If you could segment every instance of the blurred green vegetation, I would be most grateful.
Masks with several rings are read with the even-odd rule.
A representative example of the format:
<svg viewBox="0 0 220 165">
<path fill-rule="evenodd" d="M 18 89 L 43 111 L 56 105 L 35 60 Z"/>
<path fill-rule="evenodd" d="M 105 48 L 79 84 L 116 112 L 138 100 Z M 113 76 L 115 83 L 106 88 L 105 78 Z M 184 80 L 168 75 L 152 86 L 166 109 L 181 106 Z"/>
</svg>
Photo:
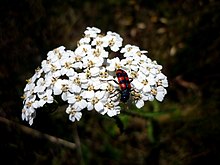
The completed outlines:
<svg viewBox="0 0 220 165">
<path fill-rule="evenodd" d="M 200 0 L 196 1 L 186 0 L 161 0 L 157 1 L 149 0 L 110 0 L 104 1 L 98 0 L 90 1 L 68 0 L 64 1 L 58 0 L 38 0 L 34 1 L 24 0 L 0 0 L 0 7 L 0 92 L 0 158 L 1 164 L 54 164 L 142 164 L 161 165 L 216 164 L 220 163 L 220 123 L 219 100 L 220 90 L 218 80 L 220 76 L 218 69 L 220 65 L 219 55 L 220 49 L 220 3 L 216 0 Z M 169 84 L 168 93 L 163 102 L 149 102 L 140 111 L 132 105 L 124 105 L 118 120 L 99 115 L 95 112 L 84 113 L 82 119 L 76 123 L 71 123 L 62 106 L 55 112 L 39 111 L 31 129 L 41 131 L 40 137 L 34 133 L 28 132 L 25 126 L 29 127 L 27 123 L 21 121 L 22 100 L 21 98 L 26 81 L 40 64 L 41 60 L 45 59 L 48 51 L 62 45 L 69 49 L 74 49 L 83 32 L 87 26 L 96 26 L 104 32 L 110 30 L 118 33 L 124 38 L 124 44 L 134 44 L 149 52 L 149 57 L 158 61 L 163 67 L 163 72 L 168 76 Z M 57 137 L 76 144 L 76 148 L 70 148 L 71 144 L 64 145 L 50 140 L 50 136 Z M 124 128 L 124 132 L 120 132 L 120 127 Z M 120 121 L 123 125 L 118 127 L 117 123 L 121 124 Z"/>
</svg>

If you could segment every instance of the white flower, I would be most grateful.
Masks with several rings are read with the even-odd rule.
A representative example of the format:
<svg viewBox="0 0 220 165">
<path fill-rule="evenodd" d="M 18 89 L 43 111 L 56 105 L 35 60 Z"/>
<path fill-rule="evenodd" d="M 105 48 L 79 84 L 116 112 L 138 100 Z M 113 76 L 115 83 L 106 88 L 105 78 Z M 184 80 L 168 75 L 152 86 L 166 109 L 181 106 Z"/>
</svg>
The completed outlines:
<svg viewBox="0 0 220 165">
<path fill-rule="evenodd" d="M 78 95 L 79 94 L 73 94 L 69 93 L 67 97 L 67 99 L 68 103 L 72 105 L 72 107 L 73 107 L 77 110 L 81 110 L 87 107 L 87 102 L 82 96 L 82 94 Z"/>
<path fill-rule="evenodd" d="M 80 45 L 76 48 L 74 52 L 76 56 L 83 57 L 85 57 L 91 50 L 91 45 L 87 44 L 83 45 Z"/>
<path fill-rule="evenodd" d="M 79 121 L 81 119 L 82 115 L 81 111 L 77 110 L 72 106 L 74 105 L 69 105 L 66 110 L 66 113 L 69 114 L 69 121 L 70 119 L 73 123 L 75 120 Z"/>
<path fill-rule="evenodd" d="M 133 57 L 136 52 L 140 50 L 139 47 L 132 45 L 128 44 L 126 45 L 121 49 L 120 53 L 124 53 L 124 57 Z"/>
<path fill-rule="evenodd" d="M 84 31 L 85 36 L 81 39 L 80 39 L 79 43 L 80 45 L 84 44 L 88 44 L 91 40 L 92 38 L 96 38 L 99 32 L 100 34 L 101 30 L 95 27 L 87 27 L 85 33 Z"/>
<path fill-rule="evenodd" d="M 24 89 L 24 92 L 29 91 L 34 91 L 35 85 L 35 83 L 30 79 L 26 81 L 28 82 L 26 85 Z"/>
<path fill-rule="evenodd" d="M 136 92 L 132 92 L 133 97 L 135 102 L 136 107 L 138 108 L 142 108 L 144 105 L 145 101 L 149 101 L 147 100 L 151 101 L 155 100 L 154 99 L 153 95 L 150 93 L 146 93 L 140 92 L 134 91 Z"/>
<path fill-rule="evenodd" d="M 98 63 L 98 66 L 101 66 L 103 64 L 104 60 L 104 58 L 107 58 L 108 56 L 108 52 L 106 51 L 105 50 L 103 47 L 97 47 L 94 49 L 92 49 L 91 54 L 90 53 L 88 59 L 93 61 L 96 65 L 95 65 L 96 67 Z"/>
<path fill-rule="evenodd" d="M 67 100 L 67 96 L 69 93 L 69 88 L 70 90 L 69 84 L 69 80 L 63 79 L 58 79 L 55 83 L 53 89 L 54 96 L 55 95 L 61 95 L 62 100 L 65 101 Z"/>
<path fill-rule="evenodd" d="M 59 60 L 60 58 L 61 60 L 62 55 L 65 51 L 65 47 L 63 46 L 61 46 L 53 50 L 48 52 L 47 56 L 47 60 L 51 61 L 53 63 Z"/>
<path fill-rule="evenodd" d="M 89 35 L 91 38 L 95 38 L 97 35 L 97 34 L 101 32 L 101 30 L 95 27 L 87 27 L 85 32 L 84 33 L 85 35 Z"/>
<path fill-rule="evenodd" d="M 54 99 L 52 95 L 52 89 L 47 89 L 46 91 L 39 93 L 38 92 L 38 96 L 40 99 L 41 104 L 45 105 L 43 104 L 47 103 L 52 103 Z"/>
<path fill-rule="evenodd" d="M 141 80 L 135 79 L 134 78 L 132 82 L 131 82 L 134 88 L 138 91 L 140 91 L 143 87 L 144 85 L 139 81 Z"/>
<path fill-rule="evenodd" d="M 36 112 L 32 107 L 32 110 L 22 109 L 22 120 L 28 121 L 30 126 L 31 125 L 33 124 L 33 120 L 36 116 Z"/>
<path fill-rule="evenodd" d="M 59 77 L 61 75 L 60 70 L 62 67 L 60 63 L 60 61 L 56 61 L 52 63 L 53 62 L 46 60 L 48 61 L 44 60 L 41 65 L 42 67 L 42 71 L 43 69 L 44 73 L 48 74 L 46 73 L 51 72 L 54 78 L 55 77 Z"/>
<path fill-rule="evenodd" d="M 168 87 L 168 82 L 167 77 L 162 73 L 158 73 L 160 74 L 157 74 L 156 78 L 155 78 L 158 84 L 158 85 L 162 85 L 164 87 Z"/>
<path fill-rule="evenodd" d="M 139 71 L 137 70 L 139 70 L 138 61 L 133 58 L 129 57 L 126 58 L 121 60 L 121 66 L 127 70 Z"/>
<path fill-rule="evenodd" d="M 155 98 L 159 101 L 161 101 L 159 102 L 163 101 L 164 96 L 168 93 L 167 92 L 165 88 L 161 86 L 159 86 L 159 88 L 158 86 L 156 90 L 156 94 Z"/>
<path fill-rule="evenodd" d="M 112 59 L 107 59 L 107 63 L 110 64 L 105 68 L 109 71 L 114 71 L 120 68 L 121 68 L 121 62 L 119 58 L 117 57 L 116 57 Z"/>
<path fill-rule="evenodd" d="M 97 77 L 99 74 L 100 68 L 98 67 L 91 67 L 93 68 L 89 68 L 85 70 L 85 74 L 87 78 L 88 79 L 93 77 Z"/>
<path fill-rule="evenodd" d="M 45 86 L 46 83 L 44 79 L 43 78 L 39 78 L 37 81 L 37 85 L 35 86 L 34 91 L 35 93 L 39 92 L 43 92 L 46 88 L 46 84 Z"/>
<path fill-rule="evenodd" d="M 24 100 L 24 109 L 27 109 L 31 111 L 32 112 L 33 112 L 35 107 L 33 106 L 36 101 L 36 95 L 31 95 L 31 96 Z"/>
<path fill-rule="evenodd" d="M 41 66 L 45 74 L 46 73 L 48 72 L 51 71 L 52 66 L 51 65 L 51 61 L 49 60 L 44 60 L 41 62 Z"/>
<path fill-rule="evenodd" d="M 43 69 L 38 67 L 39 68 L 35 69 L 35 74 L 32 76 L 31 81 L 33 82 L 37 80 L 35 79 L 37 79 L 42 75 L 43 71 Z"/>
<path fill-rule="evenodd" d="M 79 45 L 76 49 L 74 55 L 73 54 L 71 58 L 75 59 L 74 60 L 73 67 L 76 69 L 82 69 L 82 67 L 85 67 L 83 68 L 87 67 L 87 65 L 83 66 L 85 62 L 86 60 L 87 62 L 88 55 L 91 51 L 91 45 L 87 45 L 88 44 L 84 45 Z"/>
<path fill-rule="evenodd" d="M 109 46 L 112 51 L 117 52 L 122 45 L 122 41 L 124 40 L 120 37 L 120 35 L 114 32 L 108 31 L 106 36 L 106 40 L 108 40 Z"/>
<path fill-rule="evenodd" d="M 33 124 L 33 120 L 35 117 L 35 108 L 39 108 L 33 104 L 37 103 L 36 102 L 36 95 L 31 95 L 31 96 L 27 98 L 23 101 L 24 105 L 24 106 L 22 110 L 22 120 L 24 120 L 28 121 L 31 126 Z"/>
<path fill-rule="evenodd" d="M 92 46 L 105 47 L 107 47 L 109 45 L 109 41 L 107 37 L 102 35 L 99 35 L 95 38 L 94 39 L 91 43 Z"/>
<path fill-rule="evenodd" d="M 140 100 L 136 100 L 135 105 L 136 103 L 136 107 L 140 109 L 141 108 L 144 106 L 144 100 L 142 99 L 138 99 Z"/>
<path fill-rule="evenodd" d="M 139 61 L 141 55 L 143 55 L 143 54 L 148 52 L 146 51 L 141 51 L 140 48 L 134 45 L 127 44 L 126 46 L 122 48 L 120 52 L 123 53 L 124 53 L 124 57 L 126 58 L 128 57 L 132 57 L 137 60 Z M 139 59 L 136 59 L 137 58 Z"/>
<path fill-rule="evenodd" d="M 88 80 L 88 83 L 84 84 L 82 84 L 82 88 L 85 90 L 81 93 L 83 93 L 83 97 L 86 98 L 90 98 L 90 100 L 93 96 L 94 98 L 95 92 L 96 91 L 101 88 L 102 82 L 98 79 L 100 78 L 92 78 Z"/>
<path fill-rule="evenodd" d="M 104 108 L 102 112 L 101 110 L 100 112 L 102 115 L 106 114 L 110 117 L 112 117 L 116 115 L 120 114 L 120 110 L 121 110 L 120 106 L 118 106 L 119 102 L 114 102 L 110 99 L 108 99 L 108 101 L 104 104 Z"/>
<path fill-rule="evenodd" d="M 82 81 L 77 73 L 75 76 L 71 77 L 69 77 L 69 91 L 73 93 L 80 93 L 81 91 L 81 87 Z"/>
<path fill-rule="evenodd" d="M 66 61 L 64 65 L 60 71 L 61 75 L 67 75 L 68 77 L 71 76 L 75 75 L 76 73 L 74 69 L 73 70 L 73 66 L 71 62 L 70 61 Z"/>
<path fill-rule="evenodd" d="M 101 67 L 99 73 L 99 78 L 102 80 L 108 80 L 109 76 L 110 76 L 106 68 L 105 67 Z"/>
<path fill-rule="evenodd" d="M 90 97 L 88 100 L 87 109 L 90 110 L 94 109 L 98 112 L 99 112 L 103 111 L 104 107 L 104 103 L 106 102 L 106 98 L 105 97 L 106 91 L 98 91 L 94 93 L 93 97 Z"/>
</svg>

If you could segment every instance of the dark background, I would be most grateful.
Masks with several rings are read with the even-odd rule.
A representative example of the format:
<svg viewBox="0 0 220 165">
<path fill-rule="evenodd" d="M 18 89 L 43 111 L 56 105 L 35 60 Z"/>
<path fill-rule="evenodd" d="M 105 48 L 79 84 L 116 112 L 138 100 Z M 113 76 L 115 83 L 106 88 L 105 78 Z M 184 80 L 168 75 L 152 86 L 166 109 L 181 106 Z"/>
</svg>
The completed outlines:
<svg viewBox="0 0 220 165">
<path fill-rule="evenodd" d="M 0 133 L 0 158 L 1 164 L 51 164 L 55 165 L 62 164 L 124 164 L 177 165 L 200 164 L 220 164 L 220 154 L 219 150 L 220 144 L 219 80 L 220 24 L 220 3 L 216 0 L 173 0 L 109 0 L 105 1 L 99 0 L 90 1 L 70 0 L 38 0 L 34 1 L 24 0 L 0 0 L 0 7 Z M 148 102 L 145 107 L 139 110 L 130 105 L 124 105 L 125 111 L 119 116 L 125 130 L 122 134 L 115 120 L 98 114 L 94 112 L 85 113 L 80 121 L 71 124 L 63 106 L 54 112 L 46 111 L 37 111 L 37 116 L 32 127 L 21 120 L 22 100 L 23 90 L 26 84 L 25 80 L 31 77 L 42 60 L 46 58 L 47 52 L 62 45 L 69 49 L 74 50 L 78 41 L 82 36 L 86 26 L 95 26 L 101 29 L 104 33 L 110 30 L 118 33 L 124 38 L 124 45 L 129 43 L 136 45 L 149 52 L 148 56 L 163 66 L 163 72 L 168 78 L 169 82 L 168 93 L 162 103 L 154 102 Z M 50 140 L 53 136 L 69 142 L 78 144 L 76 148 L 62 142 Z"/>
</svg>

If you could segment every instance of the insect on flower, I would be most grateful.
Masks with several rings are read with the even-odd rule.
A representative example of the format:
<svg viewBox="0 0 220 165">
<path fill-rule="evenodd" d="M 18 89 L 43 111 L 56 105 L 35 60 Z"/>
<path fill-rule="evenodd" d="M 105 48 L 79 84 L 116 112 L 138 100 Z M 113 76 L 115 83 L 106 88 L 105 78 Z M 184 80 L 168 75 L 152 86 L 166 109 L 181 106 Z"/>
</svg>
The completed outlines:
<svg viewBox="0 0 220 165">
<path fill-rule="evenodd" d="M 124 70 L 120 69 L 119 68 L 116 72 L 116 76 L 117 76 L 118 81 L 119 82 L 115 81 L 118 85 L 119 84 L 120 89 L 119 93 L 121 94 L 121 98 L 120 100 L 125 103 L 126 102 L 127 102 L 130 96 L 131 88 L 131 84 L 129 83 L 131 83 L 133 79 L 128 80 L 130 79 L 129 78 L 127 74 Z"/>
<path fill-rule="evenodd" d="M 123 47 L 123 38 L 118 34 L 114 32 L 108 31 L 106 35 L 101 33 L 101 30 L 95 27 L 87 27 L 75 50 L 68 50 L 63 46 L 61 46 L 52 50 L 47 53 L 47 58 L 41 62 L 41 67 L 38 68 L 24 89 L 24 98 L 23 102 L 24 106 L 22 110 L 22 119 L 28 121 L 31 126 L 36 115 L 36 110 L 44 106 L 51 108 L 57 107 L 59 104 L 63 105 L 64 103 L 68 104 L 66 112 L 72 122 L 80 120 L 83 109 L 91 110 L 95 110 L 102 115 L 106 114 L 110 117 L 113 117 L 121 113 L 120 102 L 127 103 L 131 97 L 137 108 L 143 107 L 145 102 L 154 100 L 163 101 L 164 97 L 167 93 L 168 81 L 166 76 L 161 72 L 162 66 L 157 64 L 157 62 L 152 60 L 145 55 L 148 51 L 143 51 L 137 46 L 128 44 Z M 111 55 L 119 53 L 119 57 L 112 58 Z M 129 68 L 130 72 L 122 69 L 118 69 L 122 66 L 125 68 Z M 121 123 L 116 116 L 116 121 L 120 127 Z M 108 81 L 112 81 L 115 83 L 108 83 Z M 129 77 L 131 72 L 132 78 Z M 45 105 L 50 104 L 51 106 Z"/>
</svg>

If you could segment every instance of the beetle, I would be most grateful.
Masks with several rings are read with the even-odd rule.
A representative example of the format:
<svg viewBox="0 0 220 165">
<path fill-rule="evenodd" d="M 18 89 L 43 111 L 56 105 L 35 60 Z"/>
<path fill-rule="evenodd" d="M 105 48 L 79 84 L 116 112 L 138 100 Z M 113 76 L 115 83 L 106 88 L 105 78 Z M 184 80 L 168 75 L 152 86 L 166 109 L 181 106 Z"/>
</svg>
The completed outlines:
<svg viewBox="0 0 220 165">
<path fill-rule="evenodd" d="M 123 70 L 122 69 L 118 69 L 117 71 L 116 69 L 116 74 L 118 81 L 119 82 L 115 82 L 119 84 L 120 90 L 121 98 L 120 100 L 125 103 L 126 102 L 127 102 L 130 96 L 131 88 L 131 83 L 133 79 L 131 79 L 129 80 L 128 74 Z"/>
</svg>

